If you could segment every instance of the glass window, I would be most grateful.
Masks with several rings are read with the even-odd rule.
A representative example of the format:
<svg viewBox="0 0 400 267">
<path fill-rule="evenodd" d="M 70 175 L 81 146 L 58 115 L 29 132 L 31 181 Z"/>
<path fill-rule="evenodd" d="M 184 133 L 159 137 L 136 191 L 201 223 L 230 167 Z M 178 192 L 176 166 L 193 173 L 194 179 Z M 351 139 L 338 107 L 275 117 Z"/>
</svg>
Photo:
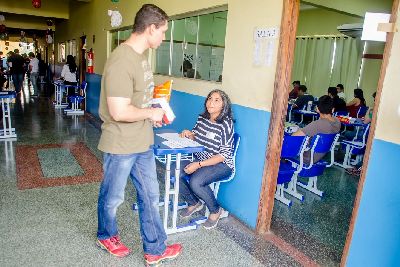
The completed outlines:
<svg viewBox="0 0 400 267">
<path fill-rule="evenodd" d="M 58 61 L 61 62 L 66 62 L 66 50 L 65 43 L 59 43 L 58 46 Z"/>
<path fill-rule="evenodd" d="M 110 32 L 111 37 L 110 40 L 110 46 L 112 52 L 119 44 L 120 44 L 128 39 L 131 34 L 132 30 L 133 29 L 120 29 L 122 30 L 118 30 Z"/>
<path fill-rule="evenodd" d="M 156 56 L 155 73 L 159 74 L 214 81 L 222 81 L 222 71 L 224 55 L 227 11 L 222 11 L 213 13 L 188 17 L 169 21 L 169 29 L 166 35 L 166 39 L 156 51 Z"/>
</svg>

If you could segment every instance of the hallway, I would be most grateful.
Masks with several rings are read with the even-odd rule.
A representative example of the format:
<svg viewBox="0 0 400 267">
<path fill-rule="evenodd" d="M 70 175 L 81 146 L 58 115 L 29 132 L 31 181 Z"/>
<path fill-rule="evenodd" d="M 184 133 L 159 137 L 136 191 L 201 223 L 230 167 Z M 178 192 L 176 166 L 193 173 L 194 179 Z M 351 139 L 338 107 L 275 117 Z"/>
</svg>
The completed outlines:
<svg viewBox="0 0 400 267">
<path fill-rule="evenodd" d="M 29 98 L 26 82 L 24 92 L 12 107 L 12 122 L 18 136 L 17 141 L 10 142 L 0 141 L 0 190 L 1 198 L 0 211 L 1 215 L 0 228 L 3 237 L 0 242 L 0 266 L 143 266 L 143 253 L 139 233 L 138 215 L 132 212 L 131 205 L 136 199 L 133 185 L 128 181 L 125 203 L 118 209 L 119 223 L 122 239 L 133 251 L 128 257 L 121 259 L 116 258 L 99 249 L 95 244 L 97 219 L 96 210 L 98 189 L 101 176 L 101 153 L 96 148 L 100 134 L 98 122 L 94 123 L 86 116 L 72 118 L 63 114 L 61 110 L 54 110 L 49 97 Z M 168 242 L 182 242 L 185 251 L 177 260 L 165 264 L 165 266 L 298 266 L 305 263 L 314 264 L 298 256 L 296 261 L 269 242 L 255 237 L 251 231 L 233 218 L 229 217 L 221 222 L 217 229 L 207 230 L 201 228 L 197 230 L 170 236 Z"/>
</svg>

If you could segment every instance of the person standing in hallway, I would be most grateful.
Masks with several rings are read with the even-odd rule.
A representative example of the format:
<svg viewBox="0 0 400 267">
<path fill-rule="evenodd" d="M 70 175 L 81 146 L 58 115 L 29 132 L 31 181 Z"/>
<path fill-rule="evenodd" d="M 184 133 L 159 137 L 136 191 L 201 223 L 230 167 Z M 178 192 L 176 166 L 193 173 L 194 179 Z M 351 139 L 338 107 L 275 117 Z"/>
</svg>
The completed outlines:
<svg viewBox="0 0 400 267">
<path fill-rule="evenodd" d="M 139 207 L 140 232 L 143 244 L 144 257 L 147 264 L 156 264 L 165 259 L 171 259 L 177 257 L 181 252 L 182 248 L 180 244 L 166 245 L 167 237 L 160 217 L 158 205 L 159 201 L 159 186 L 157 177 L 154 153 L 150 147 L 153 143 L 154 135 L 152 126 L 160 126 L 164 112 L 161 108 L 152 108 L 151 104 L 154 87 L 153 74 L 145 52 L 150 48 L 156 49 L 165 38 L 165 33 L 168 28 L 168 15 L 157 6 L 150 4 L 144 4 L 136 15 L 131 36 L 113 51 L 106 63 L 103 73 L 100 98 L 99 113 L 102 120 L 102 132 L 98 147 L 104 154 L 103 168 L 104 174 L 100 189 L 98 201 L 98 218 L 97 245 L 116 256 L 123 257 L 129 254 L 130 250 L 122 243 L 119 235 L 116 217 L 117 208 L 124 200 L 124 194 L 128 176 L 130 176 L 137 192 L 137 202 Z"/>
<path fill-rule="evenodd" d="M 39 67 L 39 60 L 36 58 L 34 53 L 30 51 L 29 55 L 30 61 L 29 66 L 30 78 L 32 85 L 34 91 L 32 97 L 38 97 L 39 93 L 38 92 L 38 85 Z"/>
<path fill-rule="evenodd" d="M 13 54 L 8 58 L 8 62 L 10 67 L 10 73 L 12 76 L 12 78 L 15 90 L 17 94 L 20 93 L 22 88 L 24 76 L 24 65 L 25 61 L 23 57 L 19 54 L 19 50 L 15 49 Z"/>
</svg>

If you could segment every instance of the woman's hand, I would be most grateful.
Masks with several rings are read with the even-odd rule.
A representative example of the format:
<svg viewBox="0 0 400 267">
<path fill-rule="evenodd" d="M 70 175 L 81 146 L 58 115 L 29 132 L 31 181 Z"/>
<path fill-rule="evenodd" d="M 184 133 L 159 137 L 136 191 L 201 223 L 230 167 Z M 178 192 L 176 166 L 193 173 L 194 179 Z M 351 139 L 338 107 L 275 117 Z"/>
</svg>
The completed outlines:
<svg viewBox="0 0 400 267">
<path fill-rule="evenodd" d="M 194 140 L 194 136 L 195 134 L 191 131 L 187 130 L 183 130 L 180 134 L 179 136 L 183 138 L 188 138 Z"/>
<path fill-rule="evenodd" d="M 201 167 L 199 163 L 200 162 L 193 162 L 189 164 L 184 168 L 185 173 L 187 174 L 191 174 L 193 173 Z"/>
</svg>

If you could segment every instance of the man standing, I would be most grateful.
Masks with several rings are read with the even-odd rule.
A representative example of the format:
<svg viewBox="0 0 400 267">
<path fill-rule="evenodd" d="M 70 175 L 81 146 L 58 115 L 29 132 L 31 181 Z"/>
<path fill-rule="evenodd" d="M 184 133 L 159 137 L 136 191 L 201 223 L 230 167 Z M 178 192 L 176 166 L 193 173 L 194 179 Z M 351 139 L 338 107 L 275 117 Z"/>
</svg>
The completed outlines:
<svg viewBox="0 0 400 267">
<path fill-rule="evenodd" d="M 39 67 L 39 60 L 36 58 L 34 53 L 30 51 L 29 56 L 30 61 L 29 66 L 30 78 L 34 92 L 32 96 L 33 97 L 38 97 L 38 85 Z"/>
<path fill-rule="evenodd" d="M 289 99 L 296 99 L 298 96 L 299 91 L 300 81 L 293 81 L 292 86 L 293 84 L 293 88 L 290 92 L 289 95 Z"/>
<path fill-rule="evenodd" d="M 23 57 L 19 54 L 19 50 L 15 49 L 13 54 L 8 58 L 8 60 L 10 68 L 10 73 L 12 76 L 12 78 L 16 93 L 20 93 L 20 92 L 22 88 L 25 70 L 24 72 L 24 65 L 25 61 Z"/>
<path fill-rule="evenodd" d="M 152 125 L 160 126 L 164 111 L 158 108 L 151 108 L 151 103 L 154 85 L 152 72 L 145 52 L 150 48 L 156 49 L 165 38 L 165 33 L 168 28 L 168 17 L 166 13 L 155 5 L 144 4 L 136 15 L 132 33 L 128 40 L 115 49 L 107 61 L 103 73 L 99 112 L 100 116 L 103 121 L 102 132 L 98 148 L 105 153 L 103 163 L 104 175 L 99 194 L 98 205 L 98 245 L 115 256 L 123 257 L 129 254 L 130 250 L 120 241 L 116 218 L 117 207 L 124 201 L 125 188 L 128 176 L 130 176 L 137 192 L 137 202 L 139 207 L 140 230 L 145 256 L 146 264 L 156 264 L 165 259 L 171 259 L 177 257 L 182 249 L 181 244 L 166 246 L 165 242 L 167 238 L 159 213 L 158 205 L 159 201 L 159 191 L 154 154 L 150 147 L 154 140 Z"/>
</svg>

